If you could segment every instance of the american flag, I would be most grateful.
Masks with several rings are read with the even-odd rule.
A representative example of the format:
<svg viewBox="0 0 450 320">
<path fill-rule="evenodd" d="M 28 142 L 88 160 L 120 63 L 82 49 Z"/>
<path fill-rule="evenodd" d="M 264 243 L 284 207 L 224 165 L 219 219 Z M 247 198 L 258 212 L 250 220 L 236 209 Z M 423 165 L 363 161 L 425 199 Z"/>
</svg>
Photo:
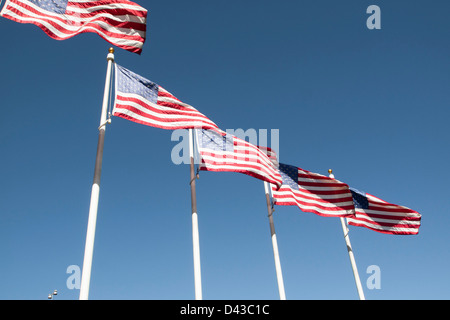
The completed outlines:
<svg viewBox="0 0 450 320">
<path fill-rule="evenodd" d="M 146 24 L 147 10 L 133 2 L 124 0 L 101 0 L 97 1 L 79 0 L 7 0 L 0 15 L 4 17 L 20 23 L 29 23 L 37 25 L 52 38 L 59 40 L 64 40 L 84 32 L 94 32 L 112 44 L 123 49 L 140 54 L 146 37 Z"/>
<path fill-rule="evenodd" d="M 282 181 L 279 173 L 269 157 L 264 150 L 248 142 L 220 130 L 216 130 L 196 129 L 197 143 L 197 148 L 201 159 L 199 169 L 205 171 L 227 171 L 243 173 L 270 183 L 280 186 Z"/>
<path fill-rule="evenodd" d="M 272 186 L 272 192 L 274 204 L 279 205 L 297 205 L 303 212 L 312 212 L 321 216 L 347 217 L 353 216 L 355 212 L 351 194 L 348 185 L 337 180 L 293 166 L 279 163 L 279 171 L 281 175 L 283 184 L 278 190 Z"/>
<path fill-rule="evenodd" d="M 354 216 L 347 219 L 349 225 L 365 227 L 382 233 L 404 235 L 413 235 L 418 233 L 421 221 L 421 215 L 417 212 L 406 207 L 389 203 L 370 194 L 351 188 L 356 214 Z"/>
<path fill-rule="evenodd" d="M 197 110 L 191 106 L 182 102 L 175 97 L 163 88 L 155 83 L 119 65 L 115 64 L 115 77 L 116 81 L 115 96 L 115 103 L 113 111 L 113 115 L 127 119 L 141 124 L 164 129 L 185 129 L 199 127 L 218 129 L 217 125 Z"/>
</svg>

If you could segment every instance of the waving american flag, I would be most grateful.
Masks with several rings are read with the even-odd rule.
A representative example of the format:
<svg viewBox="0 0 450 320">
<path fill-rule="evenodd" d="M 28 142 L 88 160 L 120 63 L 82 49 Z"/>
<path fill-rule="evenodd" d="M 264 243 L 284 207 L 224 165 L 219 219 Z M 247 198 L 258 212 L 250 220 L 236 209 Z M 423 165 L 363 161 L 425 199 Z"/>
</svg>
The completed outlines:
<svg viewBox="0 0 450 320">
<path fill-rule="evenodd" d="M 115 105 L 113 111 L 113 115 L 138 123 L 154 127 L 165 129 L 187 129 L 199 127 L 218 129 L 217 125 L 193 107 L 179 100 L 166 90 L 157 84 L 115 63 L 115 77 L 116 81 L 115 100 Z"/>
<path fill-rule="evenodd" d="M 334 179 L 293 166 L 280 163 L 279 168 L 283 183 L 280 189 L 272 188 L 272 192 L 274 204 L 279 205 L 297 205 L 303 212 L 312 212 L 321 216 L 349 217 L 355 214 L 352 195 L 347 184 Z"/>
<path fill-rule="evenodd" d="M 349 217 L 347 221 L 349 225 L 364 227 L 382 233 L 404 235 L 414 235 L 418 233 L 421 222 L 421 216 L 418 212 L 403 206 L 389 203 L 370 194 L 351 188 L 356 213 L 353 217 Z"/>
<path fill-rule="evenodd" d="M 259 179 L 274 184 L 275 188 L 280 186 L 282 181 L 280 176 L 272 160 L 267 148 L 258 147 L 244 140 L 232 135 L 226 133 L 219 129 L 215 130 L 196 129 L 197 137 L 197 146 L 200 156 L 201 162 L 199 166 L 200 170 L 207 171 L 225 171 L 242 173 Z"/>
<path fill-rule="evenodd" d="M 125 0 L 69 0 L 7 0 L 0 14 L 1 16 L 20 23 L 28 23 L 37 25 L 52 38 L 59 40 L 64 40 L 85 32 L 94 32 L 112 44 L 123 49 L 140 54 L 146 37 L 146 24 L 147 10 L 133 2 Z"/>
</svg>

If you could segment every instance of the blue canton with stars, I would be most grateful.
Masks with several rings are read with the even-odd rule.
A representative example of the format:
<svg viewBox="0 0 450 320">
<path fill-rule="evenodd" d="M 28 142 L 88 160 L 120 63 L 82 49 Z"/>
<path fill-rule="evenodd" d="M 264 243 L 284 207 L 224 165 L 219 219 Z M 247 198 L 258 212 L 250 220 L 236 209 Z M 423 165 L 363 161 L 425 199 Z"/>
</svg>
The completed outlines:
<svg viewBox="0 0 450 320">
<path fill-rule="evenodd" d="M 367 197 L 365 193 L 353 188 L 350 188 L 352 195 L 355 208 L 364 209 L 368 209 L 369 207 L 369 202 Z"/>
<path fill-rule="evenodd" d="M 118 91 L 125 93 L 137 94 L 143 97 L 149 101 L 156 104 L 157 102 L 159 86 L 151 81 L 127 69 L 116 64 L 116 68 L 117 72 L 116 76 L 117 82 L 117 87 Z"/>
<path fill-rule="evenodd" d="M 55 13 L 60 14 L 64 14 L 67 6 L 68 0 L 27 0 L 30 2 L 36 5 L 45 10 Z"/>
<path fill-rule="evenodd" d="M 229 134 L 223 136 L 211 130 L 200 129 L 202 130 L 197 130 L 199 140 L 200 144 L 200 147 L 210 149 L 216 151 L 226 151 L 233 152 L 234 148 L 233 139 Z"/>
<path fill-rule="evenodd" d="M 280 163 L 279 165 L 279 169 L 282 180 L 283 185 L 287 185 L 293 189 L 295 190 L 299 190 L 298 179 L 298 168 L 294 166 L 284 164 Z"/>
</svg>

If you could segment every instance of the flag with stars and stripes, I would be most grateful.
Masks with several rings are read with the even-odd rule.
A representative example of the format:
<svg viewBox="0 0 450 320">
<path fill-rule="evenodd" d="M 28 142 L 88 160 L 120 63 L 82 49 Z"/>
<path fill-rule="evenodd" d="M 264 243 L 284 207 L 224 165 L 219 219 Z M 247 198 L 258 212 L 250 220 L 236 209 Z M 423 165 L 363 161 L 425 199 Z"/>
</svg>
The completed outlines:
<svg viewBox="0 0 450 320">
<path fill-rule="evenodd" d="M 341 182 L 335 179 L 307 171 L 297 167 L 280 163 L 278 168 L 282 178 L 282 185 L 278 190 L 272 186 L 272 193 L 274 204 L 279 205 L 297 205 L 303 212 L 312 212 L 321 216 L 348 217 L 353 216 L 355 212 L 351 193 L 347 184 Z"/>
<path fill-rule="evenodd" d="M 155 83 L 115 63 L 115 103 L 113 111 L 113 115 L 138 123 L 154 127 L 165 129 L 188 129 L 198 127 L 211 128 L 218 129 L 217 125 L 193 107 L 179 100 L 163 88 Z"/>
<path fill-rule="evenodd" d="M 216 130 L 196 129 L 197 147 L 200 157 L 199 169 L 205 171 L 221 171 L 238 172 L 266 181 L 280 187 L 282 181 L 281 177 L 266 150 L 270 148 L 260 148 L 248 142 L 220 130 Z"/>
<path fill-rule="evenodd" d="M 346 219 L 349 225 L 364 227 L 376 231 L 389 234 L 408 235 L 413 235 L 418 234 L 421 221 L 421 215 L 417 212 L 406 207 L 389 203 L 370 194 L 362 192 L 356 189 L 350 188 L 353 198 L 355 209 L 355 215 Z"/>
<path fill-rule="evenodd" d="M 96 33 L 107 41 L 116 46 L 126 50 L 140 54 L 146 37 L 146 26 L 147 10 L 133 2 L 125 0 L 95 0 L 91 1 L 85 0 L 7 0 L 0 15 L 11 20 L 21 23 L 29 23 L 37 25 L 52 38 L 59 40 L 64 40 L 81 33 L 88 32 Z"/>
</svg>

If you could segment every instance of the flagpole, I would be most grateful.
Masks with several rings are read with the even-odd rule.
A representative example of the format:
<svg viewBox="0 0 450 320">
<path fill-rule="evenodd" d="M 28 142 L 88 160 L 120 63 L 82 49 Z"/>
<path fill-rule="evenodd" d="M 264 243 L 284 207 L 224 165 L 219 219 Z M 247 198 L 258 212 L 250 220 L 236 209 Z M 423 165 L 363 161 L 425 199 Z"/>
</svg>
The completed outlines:
<svg viewBox="0 0 450 320">
<path fill-rule="evenodd" d="M 108 64 L 107 69 L 104 92 L 102 108 L 100 121 L 98 142 L 93 181 L 92 187 L 87 230 L 83 266 L 79 300 L 88 300 L 92 263 L 95 234 L 97 215 L 99 198 L 101 173 L 105 133 L 105 129 L 108 103 L 110 90 L 111 76 L 112 65 L 114 61 L 114 49 L 110 48 L 107 57 Z"/>
<path fill-rule="evenodd" d="M 200 259 L 199 232 L 198 227 L 197 205 L 196 198 L 196 189 L 195 182 L 196 176 L 194 168 L 194 149 L 193 151 L 194 144 L 193 129 L 189 129 L 189 143 L 190 165 L 190 174 L 191 200 L 192 222 L 192 230 L 193 248 L 194 270 L 195 296 L 195 300 L 202 300 L 201 274 Z"/>
<path fill-rule="evenodd" d="M 357 268 L 356 263 L 351 245 L 349 235 L 349 229 L 346 223 L 345 218 L 341 217 L 340 218 L 341 224 L 349 256 L 354 276 L 357 289 L 360 300 L 365 300 L 365 298 L 361 283 L 361 282 Z M 331 169 L 328 170 L 329 174 L 329 177 L 334 179 L 334 176 Z"/>
<path fill-rule="evenodd" d="M 275 230 L 273 218 L 273 212 L 274 212 L 270 198 L 269 189 L 269 183 L 264 180 L 264 185 L 267 205 L 269 222 L 272 242 L 274 257 L 276 271 L 278 287 L 280 298 L 280 300 L 286 300 L 284 285 L 282 274 L 281 266 Z"/>
</svg>

